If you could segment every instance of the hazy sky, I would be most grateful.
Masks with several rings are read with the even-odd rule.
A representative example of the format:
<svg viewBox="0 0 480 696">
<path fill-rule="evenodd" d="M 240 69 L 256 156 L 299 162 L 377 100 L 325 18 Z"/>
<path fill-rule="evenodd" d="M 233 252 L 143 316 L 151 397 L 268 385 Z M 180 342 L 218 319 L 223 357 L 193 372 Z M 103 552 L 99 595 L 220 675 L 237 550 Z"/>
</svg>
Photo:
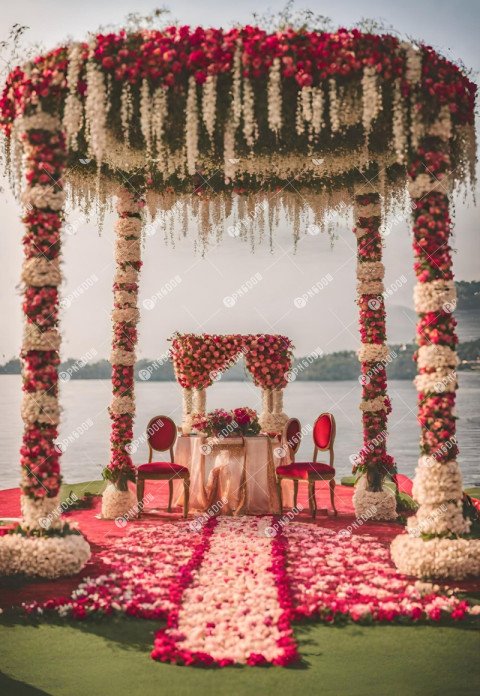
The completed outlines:
<svg viewBox="0 0 480 696">
<path fill-rule="evenodd" d="M 191 239 L 178 244 L 175 250 L 165 245 L 159 234 L 146 239 L 140 294 L 141 314 L 139 356 L 153 358 L 161 355 L 167 346 L 166 339 L 174 330 L 243 333 L 268 331 L 288 334 L 297 346 L 297 355 L 319 347 L 326 352 L 358 346 L 355 294 L 355 239 L 347 226 L 340 230 L 340 238 L 332 249 L 327 236 L 305 236 L 294 253 L 291 234 L 286 225 L 276 235 L 274 255 L 265 244 L 252 255 L 247 244 L 229 236 L 204 259 L 194 253 Z M 108 357 L 110 344 L 113 265 L 113 218 L 107 218 L 101 237 L 94 224 L 81 224 L 75 235 L 66 236 L 63 251 L 65 281 L 61 293 L 72 301 L 62 313 L 63 357 L 80 357 L 94 350 L 99 357 Z M 480 69 L 478 45 L 480 5 L 477 1 L 409 1 L 391 3 L 362 0 L 325 3 L 314 1 L 297 4 L 331 16 L 335 25 L 349 25 L 363 17 L 381 18 L 401 32 L 423 40 L 475 70 Z M 13 23 L 29 25 L 28 41 L 50 48 L 69 37 L 82 40 L 88 31 L 112 22 L 118 25 L 129 11 L 148 13 L 158 3 L 139 0 L 26 1 L 0 4 L 1 41 Z M 0 250 L 4 270 L 0 277 L 1 313 L 5 327 L 0 336 L 0 361 L 18 354 L 21 338 L 21 298 L 19 286 L 22 229 L 19 220 L 19 207 L 8 192 L 8 184 L 3 182 Z M 200 2 L 176 0 L 173 13 L 182 23 L 224 26 L 236 21 L 251 22 L 251 12 L 282 8 L 285 3 L 258 0 L 233 4 L 211 0 Z M 387 287 L 403 275 L 408 279 L 387 303 L 412 308 L 412 256 L 407 225 L 397 224 L 389 236 L 385 253 Z M 478 210 L 456 201 L 455 270 L 458 279 L 471 280 L 480 278 L 478 263 Z M 302 308 L 295 301 L 330 273 L 333 280 Z M 223 301 L 258 273 L 263 278 L 231 307 Z M 161 293 L 165 283 L 178 276 L 181 280 L 173 291 L 155 302 L 153 309 L 146 309 L 143 302 Z"/>
</svg>

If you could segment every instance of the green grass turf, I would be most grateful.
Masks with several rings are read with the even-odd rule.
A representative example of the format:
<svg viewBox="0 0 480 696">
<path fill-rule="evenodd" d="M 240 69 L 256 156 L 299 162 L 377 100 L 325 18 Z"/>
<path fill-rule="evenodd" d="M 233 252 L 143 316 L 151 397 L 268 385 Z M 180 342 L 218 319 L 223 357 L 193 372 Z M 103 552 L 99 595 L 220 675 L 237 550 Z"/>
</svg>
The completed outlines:
<svg viewBox="0 0 480 696">
<path fill-rule="evenodd" d="M 309 694 L 323 696 L 468 696 L 479 693 L 480 679 L 478 656 L 480 633 L 469 626 L 396 626 L 392 625 L 331 627 L 319 624 L 299 625 L 296 631 L 303 663 L 295 668 L 262 668 L 232 667 L 219 670 L 181 667 L 154 662 L 149 656 L 158 623 L 132 619 L 118 618 L 96 622 L 56 622 L 37 626 L 18 623 L 7 626 L 5 619 L 0 626 L 0 668 L 4 674 L 0 679 L 0 693 L 15 696 L 47 694 L 51 696 L 148 696 L 153 695 L 184 696 L 256 696 Z"/>
</svg>

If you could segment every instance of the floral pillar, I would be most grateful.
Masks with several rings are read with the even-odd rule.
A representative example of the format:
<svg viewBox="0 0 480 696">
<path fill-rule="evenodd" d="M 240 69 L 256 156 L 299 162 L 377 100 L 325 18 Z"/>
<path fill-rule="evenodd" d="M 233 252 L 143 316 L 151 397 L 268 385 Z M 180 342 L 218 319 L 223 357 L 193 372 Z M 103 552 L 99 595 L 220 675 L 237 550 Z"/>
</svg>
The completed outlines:
<svg viewBox="0 0 480 696">
<path fill-rule="evenodd" d="M 204 414 L 206 411 L 206 388 L 196 388 L 193 390 L 192 401 L 192 410 L 194 414 Z"/>
<path fill-rule="evenodd" d="M 273 429 L 272 417 L 273 409 L 273 394 L 272 389 L 268 388 L 262 388 L 262 411 L 259 417 L 259 421 L 263 431 L 272 431 Z"/>
<path fill-rule="evenodd" d="M 412 492 L 419 505 L 416 515 L 408 519 L 407 534 L 396 537 L 391 546 L 392 557 L 400 571 L 416 576 L 461 578 L 480 574 L 480 540 L 461 538 L 469 532 L 470 522 L 463 517 L 462 505 L 463 485 L 457 458 L 458 452 L 456 433 L 455 399 L 457 386 L 456 373 L 456 321 L 452 314 L 456 301 L 450 244 L 451 224 L 449 213 L 448 182 L 450 163 L 448 144 L 449 129 L 442 127 L 441 119 L 430 129 L 429 136 L 423 138 L 409 164 L 409 186 L 413 211 L 413 244 L 417 282 L 414 293 L 415 308 L 418 314 L 417 333 L 418 351 L 416 355 L 418 372 L 415 382 L 418 394 L 418 420 L 421 428 L 420 455 Z"/>
<path fill-rule="evenodd" d="M 137 307 L 138 285 L 138 277 L 141 266 L 141 239 L 143 198 L 135 192 L 122 188 L 118 193 L 117 208 L 118 217 L 115 227 L 116 236 L 115 249 L 116 268 L 114 282 L 113 336 L 111 357 L 113 397 L 109 411 L 111 420 L 111 455 L 109 464 L 104 471 L 104 477 L 111 482 L 103 494 L 102 509 L 102 517 L 113 518 L 123 514 L 136 504 L 136 497 L 128 488 L 128 481 L 136 481 L 136 470 L 130 455 L 130 447 L 133 436 L 133 425 L 135 414 L 134 383 L 135 349 L 137 341 L 137 325 L 139 318 L 139 311 Z"/>
<path fill-rule="evenodd" d="M 182 430 L 183 434 L 188 434 L 191 432 L 191 428 L 193 404 L 193 394 L 191 389 L 184 387 L 182 390 Z"/>
<path fill-rule="evenodd" d="M 22 347 L 23 398 L 21 412 L 24 427 L 21 451 L 21 499 L 22 521 L 16 533 L 2 537 L 0 541 L 0 574 L 22 573 L 52 578 L 78 572 L 90 557 L 90 546 L 79 533 L 69 528 L 62 520 L 59 494 L 61 482 L 60 465 L 60 451 L 56 444 L 60 414 L 58 395 L 58 374 L 60 339 L 58 328 L 59 294 L 58 287 L 61 282 L 60 257 L 64 199 L 62 179 L 66 162 L 65 139 L 58 120 L 42 112 L 23 118 L 19 131 L 24 149 L 27 185 L 23 195 L 25 233 L 23 238 L 24 256 L 22 279 L 24 284 L 23 305 L 25 324 Z"/>
<path fill-rule="evenodd" d="M 354 231 L 357 238 L 357 254 L 358 304 L 360 312 L 360 331 L 362 344 L 359 353 L 361 369 L 362 400 L 360 406 L 363 424 L 363 446 L 356 460 L 354 471 L 364 474 L 357 484 L 353 500 L 357 517 L 367 512 L 373 519 L 391 519 L 396 517 L 396 502 L 394 494 L 387 488 L 382 488 L 385 475 L 394 471 L 394 463 L 386 448 L 387 432 L 387 418 L 391 408 L 387 392 L 386 368 L 388 353 L 386 342 L 384 291 L 384 266 L 382 262 L 381 213 L 380 194 L 373 188 L 364 186 L 356 192 L 354 205 L 355 223 Z"/>
</svg>

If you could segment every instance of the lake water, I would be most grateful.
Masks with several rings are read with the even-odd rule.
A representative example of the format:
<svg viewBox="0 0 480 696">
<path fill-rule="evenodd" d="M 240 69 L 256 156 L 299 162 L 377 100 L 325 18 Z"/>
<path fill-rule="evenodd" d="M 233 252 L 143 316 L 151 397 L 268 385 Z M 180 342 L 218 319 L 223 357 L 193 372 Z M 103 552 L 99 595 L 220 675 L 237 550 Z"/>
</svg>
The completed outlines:
<svg viewBox="0 0 480 696">
<path fill-rule="evenodd" d="M 100 479 L 103 467 L 108 463 L 109 449 L 109 419 L 107 409 L 110 399 L 110 382 L 106 380 L 76 380 L 61 384 L 61 399 L 63 414 L 59 441 L 74 440 L 66 448 L 61 460 L 64 479 L 70 483 Z M 321 411 L 332 411 L 337 422 L 337 437 L 335 445 L 335 462 L 338 478 L 351 473 L 350 455 L 355 454 L 361 446 L 360 387 L 358 381 L 339 381 L 335 382 L 293 382 L 285 391 L 285 413 L 298 417 L 304 426 L 310 424 Z M 411 381 L 390 381 L 389 388 L 393 409 L 389 423 L 389 452 L 396 458 L 399 472 L 412 476 L 418 456 L 419 429 L 416 420 L 416 393 Z M 460 387 L 457 400 L 458 432 L 461 465 L 465 484 L 480 485 L 479 453 L 480 449 L 480 373 L 459 373 Z M 0 459 L 0 489 L 18 485 L 19 471 L 19 451 L 22 429 L 20 414 L 21 390 L 21 377 L 14 375 L 0 375 L 1 442 Z M 157 414 L 169 415 L 177 422 L 181 422 L 181 392 L 175 382 L 141 382 L 136 384 L 137 416 L 134 437 L 141 438 L 149 418 Z M 250 384 L 243 382 L 225 382 L 219 381 L 207 391 L 207 408 L 211 409 L 220 407 L 229 408 L 245 405 L 261 410 L 260 391 Z M 311 435 L 307 434 L 301 446 L 299 459 L 311 457 L 313 448 Z M 133 457 L 136 464 L 147 461 L 147 448 L 142 439 Z"/>
</svg>

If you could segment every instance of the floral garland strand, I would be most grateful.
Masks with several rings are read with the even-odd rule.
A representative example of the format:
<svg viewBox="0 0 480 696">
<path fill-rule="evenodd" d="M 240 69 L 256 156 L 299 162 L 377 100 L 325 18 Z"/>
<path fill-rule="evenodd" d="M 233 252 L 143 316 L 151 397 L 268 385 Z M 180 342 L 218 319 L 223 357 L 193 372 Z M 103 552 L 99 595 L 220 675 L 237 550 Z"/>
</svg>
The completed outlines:
<svg viewBox="0 0 480 696">
<path fill-rule="evenodd" d="M 434 137 L 429 134 L 420 140 L 417 155 L 409 162 L 410 192 L 413 199 L 413 245 L 417 283 L 414 294 L 415 308 L 418 314 L 417 335 L 418 350 L 416 356 L 418 373 L 415 382 L 418 393 L 418 419 L 421 427 L 420 454 L 412 493 L 420 506 L 416 514 L 407 521 L 407 534 L 398 536 L 391 545 L 392 556 L 398 568 L 405 573 L 421 576 L 461 578 L 480 574 L 480 540 L 463 538 L 469 532 L 470 522 L 463 514 L 462 498 L 463 490 L 461 473 L 457 460 L 458 450 L 456 434 L 455 395 L 457 386 L 456 323 L 453 313 L 456 302 L 453 280 L 451 248 L 449 242 L 451 227 L 448 196 L 445 187 L 451 166 L 449 151 L 448 132 L 443 131 L 443 138 L 436 135 L 440 130 L 433 124 Z"/>
<path fill-rule="evenodd" d="M 60 268 L 61 239 L 60 235 L 63 216 L 64 194 L 62 181 L 66 160 L 65 138 L 59 122 L 48 115 L 38 112 L 22 121 L 27 186 L 23 195 L 25 210 L 23 220 L 26 230 L 23 238 L 24 258 L 22 273 L 24 288 L 23 310 L 25 323 L 21 355 L 22 359 L 23 395 L 21 411 L 24 428 L 21 450 L 21 499 L 22 521 L 18 528 L 0 540 L 0 574 L 22 574 L 53 578 L 78 572 L 90 557 L 90 547 L 83 537 L 63 522 L 59 502 L 60 481 L 60 450 L 56 443 L 60 413 L 58 398 L 58 374 L 60 339 L 58 328 L 59 297 L 58 288 L 62 279 Z"/>
<path fill-rule="evenodd" d="M 394 459 L 387 453 L 387 421 L 391 408 L 387 392 L 386 360 L 387 356 L 384 293 L 384 266 L 382 262 L 382 240 L 380 232 L 381 216 L 380 196 L 376 191 L 358 193 L 355 198 L 355 233 L 357 240 L 358 263 L 357 267 L 359 319 L 362 345 L 358 355 L 361 366 L 362 401 L 360 405 L 363 424 L 363 447 L 356 459 L 353 472 L 365 474 L 365 479 L 358 482 L 353 500 L 357 517 L 375 506 L 377 519 L 394 519 L 397 515 L 395 498 L 388 489 L 383 489 L 383 479 L 395 471 Z"/>
<path fill-rule="evenodd" d="M 104 470 L 104 477 L 115 485 L 106 488 L 103 496 L 102 507 L 102 517 L 113 518 L 125 513 L 136 502 L 133 493 L 129 491 L 127 482 L 136 480 L 136 470 L 131 458 L 129 447 L 133 438 L 133 423 L 135 415 L 134 383 L 135 349 L 137 341 L 137 325 L 139 318 L 139 311 L 137 307 L 138 285 L 138 277 L 141 266 L 141 241 L 143 197 L 135 192 L 122 188 L 118 194 L 117 206 L 118 218 L 115 226 L 116 238 L 115 259 L 117 264 L 114 281 L 114 308 L 112 313 L 113 331 L 112 350 L 110 360 L 112 367 L 112 386 L 113 396 L 109 411 L 111 420 L 111 456 L 109 464 Z"/>
</svg>

